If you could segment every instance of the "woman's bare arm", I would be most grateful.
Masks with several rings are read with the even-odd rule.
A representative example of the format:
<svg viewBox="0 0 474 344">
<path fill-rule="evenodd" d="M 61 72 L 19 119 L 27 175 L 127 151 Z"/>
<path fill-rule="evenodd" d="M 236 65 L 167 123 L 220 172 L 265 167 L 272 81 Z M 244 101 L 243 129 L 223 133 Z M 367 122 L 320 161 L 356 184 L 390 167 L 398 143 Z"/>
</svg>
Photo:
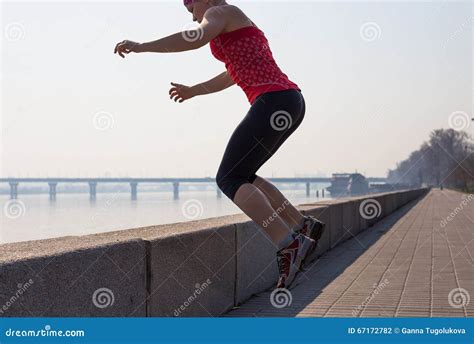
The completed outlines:
<svg viewBox="0 0 474 344">
<path fill-rule="evenodd" d="M 207 44 L 222 32 L 226 24 L 226 17 L 222 15 L 222 11 L 217 8 L 209 8 L 206 12 L 200 25 L 195 29 L 179 32 L 154 41 L 143 43 L 139 43 L 127 40 L 118 43 L 115 48 L 114 53 L 118 53 L 122 58 L 124 54 L 132 52 L 138 53 L 145 52 L 167 53 L 174 52 L 179 52 L 193 50 L 197 49 Z"/>
<path fill-rule="evenodd" d="M 230 76 L 227 71 L 226 71 L 207 81 L 193 86 L 196 91 L 196 95 L 201 95 L 218 92 L 223 90 L 235 84 L 234 80 Z"/>
<path fill-rule="evenodd" d="M 173 87 L 169 90 L 170 98 L 180 103 L 195 96 L 208 94 L 218 92 L 227 88 L 235 84 L 235 83 L 228 74 L 226 71 L 207 81 L 190 87 L 172 82 Z"/>
</svg>

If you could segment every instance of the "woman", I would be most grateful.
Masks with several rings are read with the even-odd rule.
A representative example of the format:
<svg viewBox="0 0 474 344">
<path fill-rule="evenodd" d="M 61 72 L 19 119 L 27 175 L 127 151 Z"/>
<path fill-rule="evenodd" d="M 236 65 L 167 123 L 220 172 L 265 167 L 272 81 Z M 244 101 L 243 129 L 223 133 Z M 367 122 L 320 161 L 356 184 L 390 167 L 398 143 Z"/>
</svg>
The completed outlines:
<svg viewBox="0 0 474 344">
<path fill-rule="evenodd" d="M 126 40 L 117 44 L 114 51 L 122 57 L 127 53 L 158 52 L 164 53 L 186 51 L 200 48 L 209 43 L 213 56 L 225 63 L 226 71 L 207 81 L 190 87 L 173 82 L 169 94 L 171 99 L 180 103 L 196 96 L 217 92 L 236 84 L 244 91 L 251 106 L 245 117 L 237 127 L 229 140 L 216 177 L 216 183 L 223 193 L 237 205 L 241 210 L 262 227 L 277 247 L 277 261 L 280 275 L 276 288 L 289 288 L 298 272 L 307 261 L 324 230 L 324 224 L 312 217 L 301 214 L 281 193 L 273 184 L 256 174 L 257 170 L 268 160 L 298 127 L 304 118 L 305 110 L 305 101 L 299 87 L 289 79 L 277 66 L 263 32 L 237 7 L 228 4 L 223 0 L 184 0 L 184 5 L 193 16 L 193 20 L 200 24 L 198 28 L 177 33 L 152 42 L 140 43 Z"/>
</svg>

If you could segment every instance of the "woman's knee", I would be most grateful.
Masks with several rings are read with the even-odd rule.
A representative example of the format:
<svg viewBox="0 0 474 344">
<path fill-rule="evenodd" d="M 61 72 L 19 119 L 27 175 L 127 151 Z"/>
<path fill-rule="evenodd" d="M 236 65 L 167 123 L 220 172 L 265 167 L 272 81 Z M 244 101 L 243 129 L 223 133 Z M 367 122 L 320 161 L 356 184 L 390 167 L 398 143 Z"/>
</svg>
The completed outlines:
<svg viewBox="0 0 474 344">
<path fill-rule="evenodd" d="M 249 183 L 249 179 L 241 176 L 237 176 L 230 174 L 226 175 L 218 172 L 216 176 L 216 183 L 219 188 L 229 199 L 233 201 L 238 190 L 243 184 Z"/>
<path fill-rule="evenodd" d="M 259 178 L 261 181 L 261 178 L 257 175 L 255 173 L 251 175 L 248 179 L 249 183 L 256 185 L 259 181 Z"/>
</svg>

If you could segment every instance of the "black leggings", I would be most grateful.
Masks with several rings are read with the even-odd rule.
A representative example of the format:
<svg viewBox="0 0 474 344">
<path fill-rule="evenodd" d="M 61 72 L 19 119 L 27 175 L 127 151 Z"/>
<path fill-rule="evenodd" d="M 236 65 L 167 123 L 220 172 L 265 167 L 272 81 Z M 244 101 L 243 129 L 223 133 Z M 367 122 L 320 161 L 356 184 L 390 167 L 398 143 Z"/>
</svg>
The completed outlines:
<svg viewBox="0 0 474 344">
<path fill-rule="evenodd" d="M 247 114 L 234 131 L 225 150 L 216 178 L 217 185 L 227 197 L 233 201 L 236 193 L 240 186 L 246 183 L 253 183 L 257 176 L 256 172 L 279 148 L 298 127 L 304 118 L 305 112 L 305 103 L 303 95 L 297 90 L 292 89 L 280 91 L 272 91 L 260 95 L 252 105 Z"/>
</svg>

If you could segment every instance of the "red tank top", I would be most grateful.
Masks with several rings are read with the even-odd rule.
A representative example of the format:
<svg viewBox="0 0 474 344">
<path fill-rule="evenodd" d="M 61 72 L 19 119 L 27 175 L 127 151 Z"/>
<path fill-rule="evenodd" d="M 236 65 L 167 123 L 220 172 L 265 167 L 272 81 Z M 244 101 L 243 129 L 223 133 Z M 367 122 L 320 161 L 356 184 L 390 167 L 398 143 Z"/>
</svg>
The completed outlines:
<svg viewBox="0 0 474 344">
<path fill-rule="evenodd" d="M 257 26 L 248 26 L 230 32 L 222 33 L 210 41 L 210 46 L 213 56 L 224 63 L 228 73 L 237 85 L 240 86 L 246 95 L 250 104 L 253 104 L 256 98 L 261 94 L 272 91 L 277 91 L 289 89 L 296 89 L 301 91 L 297 84 L 293 83 L 280 69 L 276 63 L 271 52 L 268 42 L 263 32 Z"/>
</svg>

